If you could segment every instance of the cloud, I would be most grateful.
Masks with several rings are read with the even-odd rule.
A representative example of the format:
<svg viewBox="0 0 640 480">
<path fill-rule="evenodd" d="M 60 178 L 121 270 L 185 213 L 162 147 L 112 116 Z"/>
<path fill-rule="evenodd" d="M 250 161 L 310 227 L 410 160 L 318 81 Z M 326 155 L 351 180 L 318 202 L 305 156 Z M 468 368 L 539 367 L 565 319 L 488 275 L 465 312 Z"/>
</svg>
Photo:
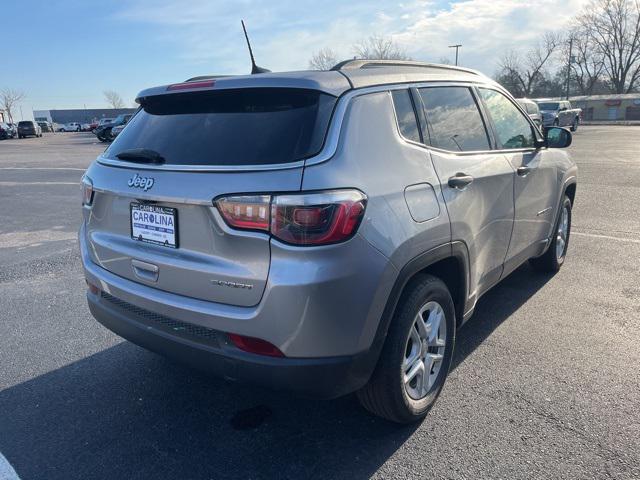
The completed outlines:
<svg viewBox="0 0 640 480">
<path fill-rule="evenodd" d="M 342 59 L 353 56 L 353 44 L 374 33 L 390 36 L 415 59 L 434 61 L 446 56 L 452 59 L 451 43 L 462 43 L 461 63 L 492 75 L 499 58 L 507 49 L 531 47 L 547 30 L 560 30 L 589 0 L 539 0 L 535 3 L 522 0 L 469 0 L 447 3 L 441 1 L 419 0 L 402 3 L 387 0 L 377 1 L 373 9 L 370 1 L 358 0 L 327 0 L 323 2 L 284 0 L 242 0 L 235 2 L 191 0 L 187 3 L 177 0 L 152 1 L 148 0 L 133 0 L 115 15 L 115 20 L 147 25 L 155 41 L 161 42 L 174 51 L 178 60 L 187 64 L 215 66 L 215 73 L 242 73 L 248 70 L 248 57 L 239 21 L 242 17 L 246 20 L 258 64 L 274 70 L 288 70 L 305 69 L 312 54 L 323 47 L 331 47 Z"/>
</svg>

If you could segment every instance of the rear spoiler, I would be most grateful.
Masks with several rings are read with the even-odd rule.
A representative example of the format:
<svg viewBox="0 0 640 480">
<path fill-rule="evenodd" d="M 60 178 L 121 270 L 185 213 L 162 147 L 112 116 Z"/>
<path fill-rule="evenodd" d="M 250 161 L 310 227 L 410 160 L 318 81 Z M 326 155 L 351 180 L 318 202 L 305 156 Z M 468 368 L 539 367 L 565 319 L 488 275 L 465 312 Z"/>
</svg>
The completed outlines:
<svg viewBox="0 0 640 480">
<path fill-rule="evenodd" d="M 213 90 L 249 88 L 295 88 L 320 91 L 336 97 L 349 90 L 351 86 L 347 80 L 341 73 L 334 71 L 311 71 L 307 72 L 264 73 L 259 75 L 217 76 L 204 76 L 191 78 L 185 82 L 155 87 L 143 90 L 136 96 L 136 102 L 140 104 L 148 97 L 180 93 Z"/>
</svg>

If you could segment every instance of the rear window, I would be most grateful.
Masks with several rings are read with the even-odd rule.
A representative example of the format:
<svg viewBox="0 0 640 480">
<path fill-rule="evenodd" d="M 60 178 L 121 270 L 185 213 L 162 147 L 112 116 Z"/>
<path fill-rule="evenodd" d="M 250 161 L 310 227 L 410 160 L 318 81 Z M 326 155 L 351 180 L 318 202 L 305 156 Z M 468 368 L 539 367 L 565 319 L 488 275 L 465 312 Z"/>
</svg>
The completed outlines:
<svg viewBox="0 0 640 480">
<path fill-rule="evenodd" d="M 251 88 L 161 95 L 144 99 L 141 110 L 132 118 L 105 153 L 106 158 L 117 159 L 117 154 L 125 150 L 141 148 L 157 151 L 169 165 L 253 165 L 287 163 L 313 156 L 321 150 L 335 103 L 337 98 L 314 90 L 275 88 Z"/>
<path fill-rule="evenodd" d="M 31 127 L 33 126 L 33 122 L 31 121 L 20 121 L 18 124 L 18 126 L 27 127 Z"/>
</svg>

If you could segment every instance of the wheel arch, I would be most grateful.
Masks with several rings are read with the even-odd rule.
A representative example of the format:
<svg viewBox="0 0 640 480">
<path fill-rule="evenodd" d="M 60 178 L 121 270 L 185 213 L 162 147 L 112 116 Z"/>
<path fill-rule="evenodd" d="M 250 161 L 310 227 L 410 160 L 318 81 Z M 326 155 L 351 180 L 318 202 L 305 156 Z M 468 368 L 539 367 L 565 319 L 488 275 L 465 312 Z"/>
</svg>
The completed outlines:
<svg viewBox="0 0 640 480">
<path fill-rule="evenodd" d="M 394 314 L 403 294 L 411 283 L 421 275 L 428 274 L 438 277 L 444 282 L 452 295 L 456 316 L 456 324 L 458 328 L 463 322 L 464 314 L 469 311 L 468 299 L 469 283 L 469 256 L 466 244 L 460 241 L 456 241 L 441 245 L 419 255 L 411 260 L 400 270 L 386 303 L 372 344 L 367 354 L 366 366 L 362 378 L 367 380 L 374 370 L 385 342 Z"/>
<path fill-rule="evenodd" d="M 574 177 L 573 179 L 569 180 L 567 184 L 565 184 L 563 198 L 566 194 L 570 199 L 572 206 L 574 203 L 577 185 L 577 181 Z"/>
<path fill-rule="evenodd" d="M 458 326 L 462 323 L 464 313 L 467 311 L 467 303 L 469 287 L 469 257 L 468 250 L 464 242 L 456 241 L 441 245 L 419 255 L 406 263 L 400 271 L 393 286 L 382 315 L 374 341 L 374 346 L 381 347 L 386 337 L 388 329 L 398 304 L 408 285 L 422 274 L 430 274 L 442 280 L 450 291 L 454 304 L 456 315 L 456 322 Z"/>
</svg>

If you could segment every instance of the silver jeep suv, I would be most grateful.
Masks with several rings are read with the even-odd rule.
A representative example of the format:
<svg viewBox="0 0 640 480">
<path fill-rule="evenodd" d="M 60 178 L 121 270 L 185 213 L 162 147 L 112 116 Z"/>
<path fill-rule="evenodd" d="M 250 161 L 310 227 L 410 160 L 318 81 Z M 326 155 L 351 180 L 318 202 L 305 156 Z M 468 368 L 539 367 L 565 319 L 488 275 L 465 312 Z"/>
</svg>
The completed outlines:
<svg viewBox="0 0 640 480">
<path fill-rule="evenodd" d="M 477 298 L 528 259 L 538 270 L 557 271 L 565 261 L 576 185 L 576 167 L 566 153 L 551 147 L 568 147 L 572 135 L 563 128 L 548 128 L 543 136 L 506 90 L 478 72 L 455 67 L 417 63 L 351 60 L 323 72 L 267 73 L 247 76 L 207 77 L 141 91 L 137 99 L 140 109 L 105 152 L 96 159 L 83 177 L 83 221 L 79 235 L 91 313 L 107 328 L 141 346 L 225 377 L 332 399 L 356 391 L 363 405 L 374 413 L 397 422 L 412 422 L 425 416 L 441 390 L 453 356 L 456 329 L 472 315 Z"/>
</svg>

